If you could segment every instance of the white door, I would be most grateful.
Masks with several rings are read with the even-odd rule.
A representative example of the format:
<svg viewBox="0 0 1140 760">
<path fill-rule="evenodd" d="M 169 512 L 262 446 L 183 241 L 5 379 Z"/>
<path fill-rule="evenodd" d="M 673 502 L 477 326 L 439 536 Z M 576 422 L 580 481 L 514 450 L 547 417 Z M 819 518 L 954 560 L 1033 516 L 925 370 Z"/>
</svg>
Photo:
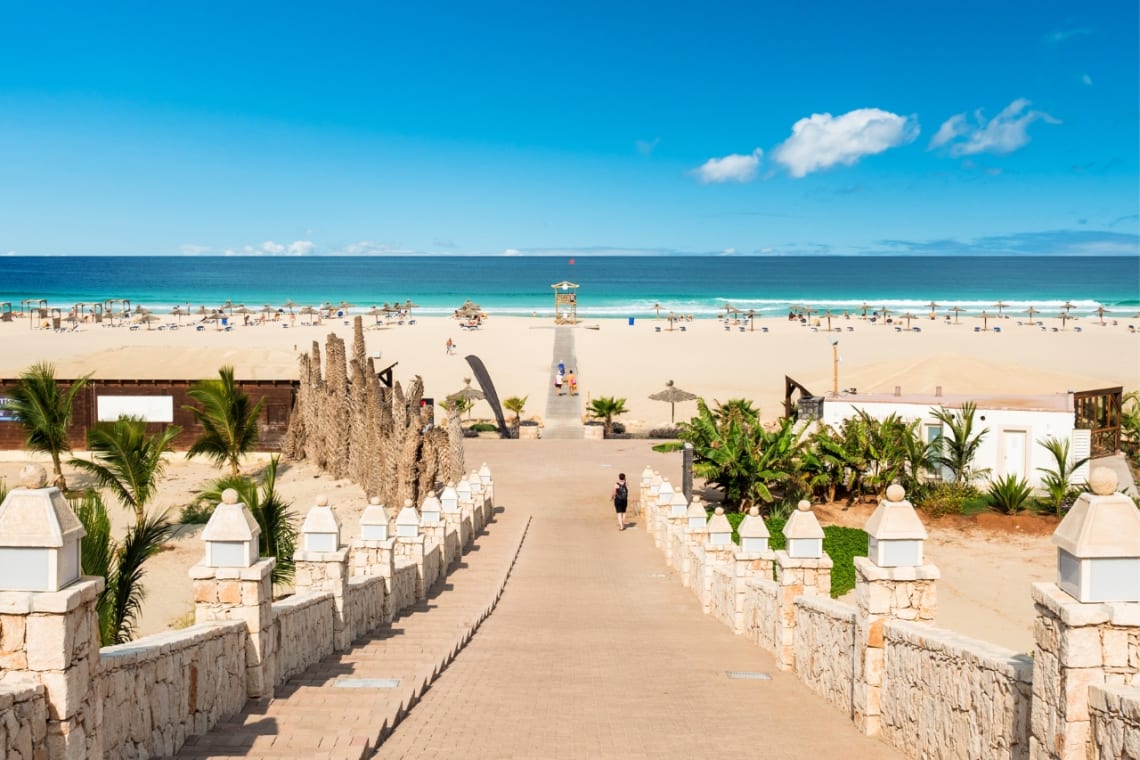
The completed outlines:
<svg viewBox="0 0 1140 760">
<path fill-rule="evenodd" d="M 1026 455 L 1027 435 L 1026 431 L 1016 430 L 1004 430 L 1002 434 L 1003 442 L 1003 470 L 1002 474 L 1007 476 L 1011 475 L 1021 478 L 1026 478 Z"/>
</svg>

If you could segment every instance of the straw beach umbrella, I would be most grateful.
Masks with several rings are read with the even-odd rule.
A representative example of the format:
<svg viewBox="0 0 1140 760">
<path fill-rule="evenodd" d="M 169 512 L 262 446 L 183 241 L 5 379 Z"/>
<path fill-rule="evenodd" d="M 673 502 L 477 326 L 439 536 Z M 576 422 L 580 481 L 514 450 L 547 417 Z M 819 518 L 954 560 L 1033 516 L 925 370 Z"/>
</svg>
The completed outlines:
<svg viewBox="0 0 1140 760">
<path fill-rule="evenodd" d="M 447 402 L 453 402 L 458 399 L 462 399 L 469 405 L 478 400 L 485 400 L 485 395 L 481 390 L 471 387 L 471 378 L 465 376 L 464 380 L 465 386 L 458 391 L 447 396 Z M 470 405 L 468 408 L 468 418 L 470 418 Z"/>
<path fill-rule="evenodd" d="M 959 324 L 959 314 L 965 310 L 958 306 L 955 306 L 950 309 L 954 314 L 954 318 L 955 324 Z"/>
<path fill-rule="evenodd" d="M 999 298 L 999 301 L 993 305 L 998 309 L 998 319 L 1002 318 L 1003 314 L 1003 309 L 1009 306 Z"/>
<path fill-rule="evenodd" d="M 871 307 L 869 303 L 863 302 L 860 308 L 862 312 L 862 318 L 865 320 L 867 317 L 867 312 Z"/>
<path fill-rule="evenodd" d="M 1030 321 L 1032 322 L 1035 315 L 1041 312 L 1031 305 L 1030 305 L 1026 312 L 1028 316 Z"/>
<path fill-rule="evenodd" d="M 930 318 L 933 319 L 936 317 L 935 312 L 939 305 L 939 304 L 932 300 L 928 305 L 930 313 Z"/>
<path fill-rule="evenodd" d="M 680 389 L 674 385 L 674 381 L 670 379 L 666 384 L 666 388 L 662 391 L 649 395 L 650 400 L 656 400 L 670 403 L 671 407 L 671 424 L 675 424 L 675 404 L 679 402 L 691 401 L 697 399 L 696 395 Z"/>
<path fill-rule="evenodd" d="M 364 314 L 374 317 L 375 324 L 379 325 L 379 317 L 384 314 L 384 310 L 378 307 L 374 306 Z"/>
<path fill-rule="evenodd" d="M 1105 325 L 1104 317 L 1105 309 L 1103 305 L 1099 305 L 1096 311 L 1098 315 L 1100 325 Z"/>
<path fill-rule="evenodd" d="M 978 316 L 983 319 L 983 331 L 988 330 L 988 318 L 992 318 L 992 315 L 989 315 L 987 311 L 983 310 Z"/>
<path fill-rule="evenodd" d="M 281 308 L 289 310 L 290 314 L 294 313 L 294 309 L 299 305 L 291 299 L 287 299 L 286 303 L 282 305 Z"/>
<path fill-rule="evenodd" d="M 909 330 L 911 326 L 911 319 L 917 318 L 912 313 L 908 312 L 901 316 L 907 320 L 907 329 Z"/>
</svg>

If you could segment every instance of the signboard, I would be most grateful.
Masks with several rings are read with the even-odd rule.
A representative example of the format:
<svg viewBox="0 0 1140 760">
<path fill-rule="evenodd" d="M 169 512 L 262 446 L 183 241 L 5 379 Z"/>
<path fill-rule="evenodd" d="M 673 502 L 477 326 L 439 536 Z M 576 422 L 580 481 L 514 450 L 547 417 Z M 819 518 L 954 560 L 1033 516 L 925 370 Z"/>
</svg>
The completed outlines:
<svg viewBox="0 0 1140 760">
<path fill-rule="evenodd" d="M 114 421 L 123 416 L 140 417 L 146 422 L 169 423 L 174 422 L 173 403 L 173 396 L 141 396 L 108 395 L 96 397 L 97 421 Z"/>
</svg>

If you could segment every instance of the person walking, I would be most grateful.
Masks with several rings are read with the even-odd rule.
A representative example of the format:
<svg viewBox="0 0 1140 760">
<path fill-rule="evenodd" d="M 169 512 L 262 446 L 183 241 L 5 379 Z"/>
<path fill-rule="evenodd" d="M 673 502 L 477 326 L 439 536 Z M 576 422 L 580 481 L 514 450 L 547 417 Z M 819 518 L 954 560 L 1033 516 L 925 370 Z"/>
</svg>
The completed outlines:
<svg viewBox="0 0 1140 760">
<path fill-rule="evenodd" d="M 625 515 L 628 503 L 628 488 L 625 473 L 619 473 L 617 482 L 614 484 L 611 496 L 617 518 L 619 532 L 625 529 Z"/>
<path fill-rule="evenodd" d="M 557 395 L 560 396 L 564 395 L 563 389 L 564 385 L 564 375 L 561 369 L 555 374 L 554 384 Z"/>
<path fill-rule="evenodd" d="M 570 396 L 577 396 L 577 380 L 574 371 L 570 369 L 566 379 Z"/>
<path fill-rule="evenodd" d="M 445 351 L 447 355 L 451 355 L 454 350 L 454 344 L 453 340 L 449 337 L 446 343 L 446 351 Z"/>
</svg>

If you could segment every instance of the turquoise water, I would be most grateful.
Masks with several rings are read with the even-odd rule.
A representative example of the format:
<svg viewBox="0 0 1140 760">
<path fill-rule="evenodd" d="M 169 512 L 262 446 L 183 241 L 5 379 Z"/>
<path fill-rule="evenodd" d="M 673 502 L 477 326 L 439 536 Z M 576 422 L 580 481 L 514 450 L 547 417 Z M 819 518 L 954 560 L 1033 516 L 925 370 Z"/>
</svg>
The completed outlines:
<svg viewBox="0 0 1140 760">
<path fill-rule="evenodd" d="M 1140 257 L 585 257 L 575 260 L 547 257 L 0 257 L 0 302 L 42 298 L 66 311 L 73 303 L 120 299 L 160 311 L 176 304 L 216 308 L 226 300 L 258 308 L 266 304 L 280 306 L 290 299 L 300 305 L 347 301 L 362 310 L 388 302 L 414 300 L 421 314 L 449 314 L 467 298 L 477 302 L 490 314 L 526 314 L 552 311 L 552 284 L 565 280 L 578 283 L 578 314 L 590 317 L 648 317 L 659 303 L 664 311 L 714 315 L 725 303 L 763 315 L 783 314 L 794 304 L 857 313 L 865 301 L 872 308 L 925 314 L 932 299 L 941 311 L 956 305 L 973 314 L 1005 301 L 1008 311 L 1021 314 L 1031 305 L 1046 315 L 1057 313 L 1067 300 L 1074 304 L 1073 313 L 1090 314 L 1103 305 L 1109 315 L 1130 317 L 1140 311 Z"/>
</svg>

